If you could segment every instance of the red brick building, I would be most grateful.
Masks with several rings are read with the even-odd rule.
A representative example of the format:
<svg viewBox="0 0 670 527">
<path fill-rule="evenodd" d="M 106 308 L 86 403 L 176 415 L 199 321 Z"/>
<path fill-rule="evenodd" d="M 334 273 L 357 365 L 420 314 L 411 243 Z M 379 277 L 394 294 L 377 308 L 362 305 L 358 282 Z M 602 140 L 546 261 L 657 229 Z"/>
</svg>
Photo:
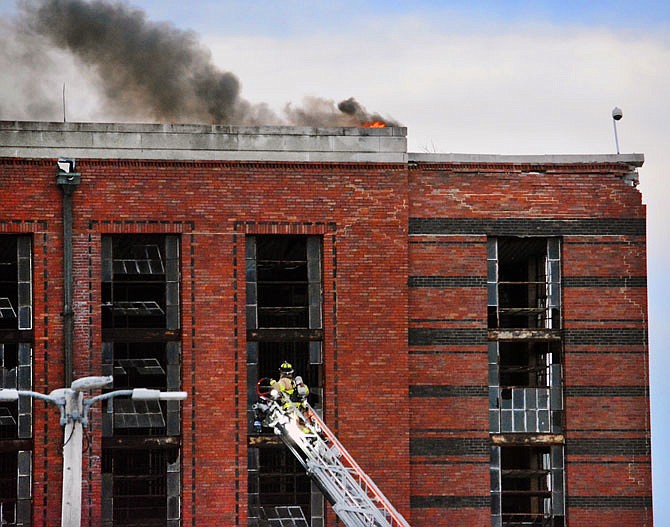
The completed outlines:
<svg viewBox="0 0 670 527">
<path fill-rule="evenodd" d="M 335 525 L 335 516 L 285 448 L 272 435 L 254 433 L 250 410 L 258 378 L 275 374 L 281 361 L 289 360 L 312 388 L 311 401 L 356 459 L 414 527 L 445 525 L 652 526 L 646 287 L 645 209 L 635 185 L 642 155 L 531 156 L 408 154 L 404 128 L 351 129 L 1 122 L 0 127 L 0 346 L 4 387 L 47 392 L 87 375 L 114 375 L 114 388 L 143 387 L 187 391 L 186 402 L 144 403 L 123 399 L 93 407 L 84 454 L 83 525 L 259 526 L 277 505 L 299 505 L 312 526 Z M 59 525 L 63 434 L 55 408 L 22 397 L 18 403 L 0 402 L 0 499 L 4 521 L 18 525 Z M 59 157 L 76 161 L 69 174 L 58 168 Z"/>
</svg>

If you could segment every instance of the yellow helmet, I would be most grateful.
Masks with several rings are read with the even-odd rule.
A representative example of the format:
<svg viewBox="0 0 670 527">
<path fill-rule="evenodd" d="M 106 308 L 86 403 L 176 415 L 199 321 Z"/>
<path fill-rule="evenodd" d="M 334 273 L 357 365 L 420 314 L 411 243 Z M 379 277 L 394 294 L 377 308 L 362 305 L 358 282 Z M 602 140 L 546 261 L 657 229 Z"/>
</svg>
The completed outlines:
<svg viewBox="0 0 670 527">
<path fill-rule="evenodd" d="M 281 365 L 279 369 L 280 373 L 283 374 L 288 375 L 292 375 L 294 372 L 293 368 L 291 364 L 285 361 L 281 364 Z"/>
</svg>

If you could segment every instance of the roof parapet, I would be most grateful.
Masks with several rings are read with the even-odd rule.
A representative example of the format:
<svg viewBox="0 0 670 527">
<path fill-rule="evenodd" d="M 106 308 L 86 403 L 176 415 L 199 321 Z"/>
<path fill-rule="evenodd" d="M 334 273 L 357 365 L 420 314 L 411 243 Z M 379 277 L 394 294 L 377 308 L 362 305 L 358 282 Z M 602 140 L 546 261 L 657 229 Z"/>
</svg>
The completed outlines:
<svg viewBox="0 0 670 527">
<path fill-rule="evenodd" d="M 0 157 L 52 158 L 65 157 L 75 158 L 183 160 L 283 161 L 302 162 L 354 162 L 407 163 L 407 136 L 405 127 L 367 128 L 346 127 L 332 128 L 270 126 L 251 127 L 220 125 L 44 122 L 0 121 Z"/>
<path fill-rule="evenodd" d="M 522 155 L 488 154 L 440 153 L 415 153 L 409 152 L 408 157 L 409 162 L 438 163 L 460 163 L 467 164 L 471 163 L 514 164 L 536 164 L 540 165 L 555 164 L 625 164 L 637 168 L 642 166 L 644 162 L 644 155 L 639 153 L 625 154 L 560 154 Z"/>
</svg>

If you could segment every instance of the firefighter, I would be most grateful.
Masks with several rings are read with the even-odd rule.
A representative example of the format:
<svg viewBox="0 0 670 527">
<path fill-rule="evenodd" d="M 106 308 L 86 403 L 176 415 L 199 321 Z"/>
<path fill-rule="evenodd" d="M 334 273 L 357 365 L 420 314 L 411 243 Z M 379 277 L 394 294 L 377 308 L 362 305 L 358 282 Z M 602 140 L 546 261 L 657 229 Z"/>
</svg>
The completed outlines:
<svg viewBox="0 0 670 527">
<path fill-rule="evenodd" d="M 309 389 L 300 376 L 293 378 L 294 371 L 292 365 L 286 361 L 281 364 L 279 369 L 280 377 L 278 381 L 271 381 L 271 385 L 272 389 L 277 391 L 277 398 L 281 392 L 288 396 L 288 401 L 284 402 L 283 406 L 286 410 L 292 405 L 300 410 L 304 410 L 306 401 L 309 394 Z"/>
<path fill-rule="evenodd" d="M 294 371 L 292 365 L 284 360 L 279 369 L 279 381 L 271 381 L 271 386 L 279 392 L 287 393 L 287 395 L 292 396 L 295 390 L 296 386 L 295 380 L 293 378 Z"/>
<path fill-rule="evenodd" d="M 294 371 L 292 365 L 284 360 L 279 369 L 280 376 L 278 381 L 272 380 L 270 384 L 272 389 L 271 393 L 276 394 L 274 398 L 280 398 L 282 394 L 286 394 L 289 400 L 293 399 L 296 389 L 296 384 L 293 378 Z M 291 403 L 287 401 L 283 403 L 284 408 L 288 408 Z"/>
<path fill-rule="evenodd" d="M 292 400 L 297 403 L 297 405 L 300 410 L 305 410 L 306 406 L 307 399 L 309 395 L 309 390 L 308 386 L 304 383 L 301 376 L 297 376 L 295 379 L 295 384 L 296 386 L 294 396 Z"/>
</svg>

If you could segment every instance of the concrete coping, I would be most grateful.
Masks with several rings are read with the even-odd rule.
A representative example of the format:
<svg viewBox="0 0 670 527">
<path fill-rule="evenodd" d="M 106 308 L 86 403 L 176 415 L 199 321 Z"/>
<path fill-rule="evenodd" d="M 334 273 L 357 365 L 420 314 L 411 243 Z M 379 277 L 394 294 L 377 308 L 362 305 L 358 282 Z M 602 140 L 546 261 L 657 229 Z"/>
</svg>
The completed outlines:
<svg viewBox="0 0 670 527">
<path fill-rule="evenodd" d="M 492 164 L 523 164 L 540 165 L 563 164 L 624 164 L 633 167 L 641 167 L 644 162 L 644 155 L 639 153 L 623 154 L 562 154 L 518 155 L 494 154 L 434 153 L 410 153 L 408 155 L 408 162 L 423 163 Z"/>
<path fill-rule="evenodd" d="M 0 131 L 67 132 L 147 133 L 170 134 L 197 134 L 246 135 L 288 135 L 311 136 L 330 136 L 334 135 L 347 136 L 403 137 L 407 135 L 407 127 L 389 127 L 377 128 L 355 127 L 318 127 L 296 126 L 249 126 L 198 124 L 127 123 L 77 122 L 25 121 L 16 121 L 0 120 Z"/>
<path fill-rule="evenodd" d="M 49 158 L 57 157 L 119 159 L 284 161 L 305 162 L 352 162 L 407 163 L 407 129 L 403 127 L 369 128 L 344 127 L 328 128 L 276 126 L 245 126 L 181 124 L 93 123 L 22 121 L 0 121 L 0 157 Z"/>
<path fill-rule="evenodd" d="M 0 121 L 0 157 L 49 158 L 56 157 L 185 160 L 238 160 L 263 161 L 408 163 L 511 164 L 533 165 L 570 164 L 624 164 L 632 168 L 639 167 L 644 163 L 644 154 L 564 154 L 518 155 L 446 153 L 407 153 L 407 127 L 367 128 L 345 127 L 242 126 L 195 124 L 165 124 L 25 121 Z"/>
</svg>

